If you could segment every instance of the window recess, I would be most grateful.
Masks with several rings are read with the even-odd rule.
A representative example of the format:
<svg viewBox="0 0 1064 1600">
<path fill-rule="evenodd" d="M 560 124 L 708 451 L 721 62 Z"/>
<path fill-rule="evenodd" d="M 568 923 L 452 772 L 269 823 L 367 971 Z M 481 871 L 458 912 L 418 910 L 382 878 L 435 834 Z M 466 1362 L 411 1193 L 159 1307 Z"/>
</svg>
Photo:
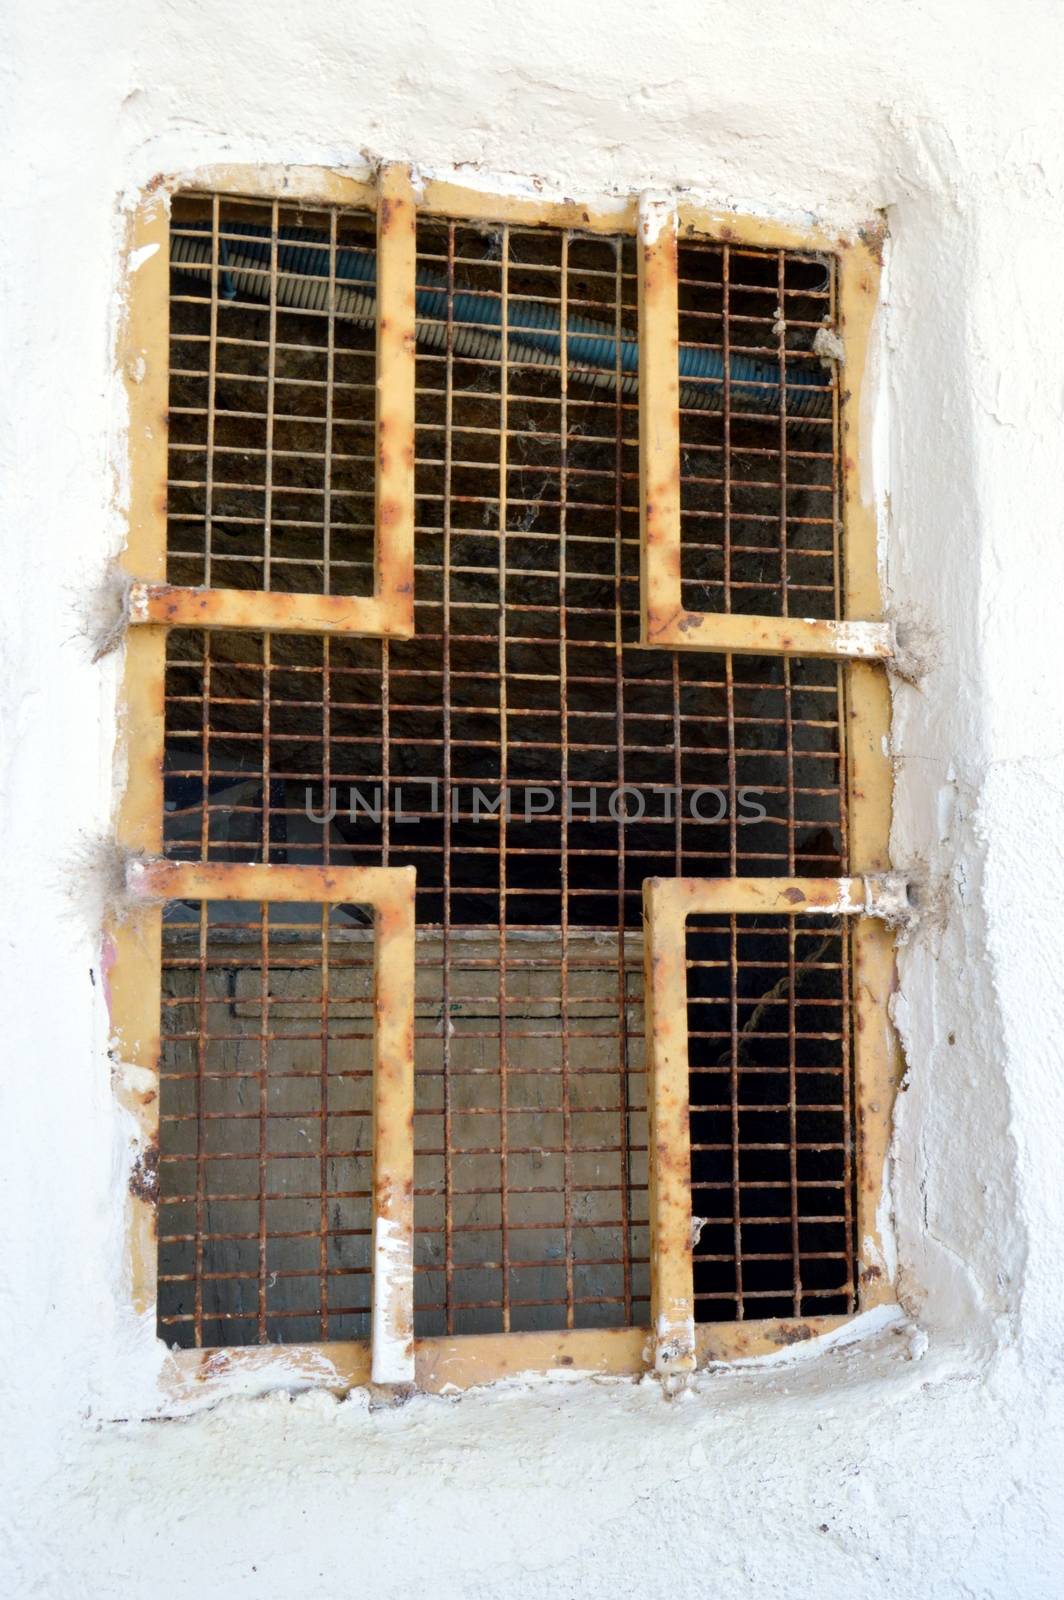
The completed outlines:
<svg viewBox="0 0 1064 1600">
<path fill-rule="evenodd" d="M 494 198 L 430 182 L 415 196 L 408 172 L 390 166 L 373 186 L 325 174 L 291 175 L 282 200 L 269 176 L 240 170 L 140 211 L 126 356 L 134 457 L 126 695 L 129 778 L 119 836 L 136 857 L 130 922 L 115 926 L 114 1013 L 125 1062 L 148 1073 L 121 1090 L 141 1133 L 132 1211 L 134 1302 L 155 1311 L 180 1387 L 262 1359 L 275 1343 L 311 1378 L 460 1387 L 508 1372 L 570 1368 L 681 1377 L 693 1363 L 770 1349 L 827 1328 L 887 1294 L 875 1222 L 895 1070 L 885 1012 L 893 954 L 878 881 L 888 869 L 887 636 L 878 620 L 874 530 L 856 488 L 858 398 L 877 279 L 868 248 L 647 201 L 611 211 Z M 845 338 L 845 381 L 811 349 L 822 326 Z"/>
</svg>

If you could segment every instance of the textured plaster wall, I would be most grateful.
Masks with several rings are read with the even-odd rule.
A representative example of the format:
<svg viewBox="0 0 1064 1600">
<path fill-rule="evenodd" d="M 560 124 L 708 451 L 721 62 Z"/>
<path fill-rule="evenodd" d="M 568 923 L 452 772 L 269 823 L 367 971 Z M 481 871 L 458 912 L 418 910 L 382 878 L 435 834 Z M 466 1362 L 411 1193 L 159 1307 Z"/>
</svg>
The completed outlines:
<svg viewBox="0 0 1064 1600">
<path fill-rule="evenodd" d="M 1064 565 L 1059 474 L 1064 368 L 1059 262 L 1064 258 L 1061 8 L 1019 0 L 732 0 L 509 4 L 115 0 L 100 5 L 14 0 L 0 49 L 6 170 L 0 248 L 3 581 L 0 587 L 3 1048 L 0 1175 L 3 1185 L 4 1593 L 14 1596 L 500 1596 L 1058 1596 L 1064 1587 L 1061 1289 L 1064 982 L 1064 744 L 1060 658 Z M 899 1109 L 893 1179 L 900 1293 L 912 1321 L 872 1325 L 858 1341 L 704 1378 L 684 1402 L 667 1404 L 651 1384 L 548 1382 L 377 1412 L 317 1395 L 236 1398 L 181 1421 L 148 1422 L 159 1353 L 123 1308 L 121 1202 L 129 1151 L 113 1110 L 98 967 L 99 843 L 109 832 L 119 659 L 91 665 L 80 598 L 122 540 L 123 403 L 112 369 L 124 202 L 155 175 L 222 160 L 361 165 L 377 153 L 476 175 L 504 171 L 573 194 L 682 183 L 725 205 L 849 224 L 885 209 L 893 238 L 882 330 L 877 476 L 891 602 L 924 674 L 896 694 L 897 862 L 924 876 L 925 919 L 903 953 L 897 1009 L 911 1063 Z"/>
</svg>

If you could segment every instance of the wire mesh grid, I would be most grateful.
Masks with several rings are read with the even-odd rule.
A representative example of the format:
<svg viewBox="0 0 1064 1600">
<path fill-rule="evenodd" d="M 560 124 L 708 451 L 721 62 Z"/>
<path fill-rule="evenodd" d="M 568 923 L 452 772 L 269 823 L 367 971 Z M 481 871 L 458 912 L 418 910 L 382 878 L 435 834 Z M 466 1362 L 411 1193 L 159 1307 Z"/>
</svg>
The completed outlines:
<svg viewBox="0 0 1064 1600">
<path fill-rule="evenodd" d="M 692 241 L 680 243 L 678 254 L 680 359 L 711 364 L 721 379 L 706 392 L 681 386 L 681 570 L 683 603 L 690 611 L 833 618 L 842 616 L 839 534 L 838 397 L 833 364 L 813 347 L 819 330 L 836 326 L 836 271 L 832 257 Z"/>
<path fill-rule="evenodd" d="M 160 1193 L 158 1322 L 170 1344 L 203 1346 L 361 1338 L 368 1334 L 373 1028 L 371 914 L 356 907 L 183 902 L 168 907 L 164 928 L 162 1047 L 160 1090 Z"/>
<path fill-rule="evenodd" d="M 853 1117 L 851 1082 L 849 935 L 844 917 L 695 916 L 689 919 L 687 933 L 688 1009 L 692 1161 L 692 1203 L 698 1235 L 694 1253 L 696 1321 L 849 1313 L 855 1306 Z"/>
<path fill-rule="evenodd" d="M 175 200 L 171 230 L 170 453 L 168 484 L 168 578 L 174 584 L 313 593 L 371 594 L 374 496 L 375 337 L 373 283 L 348 276 L 375 270 L 375 228 L 373 216 L 341 208 L 311 208 L 230 198 L 189 196 Z"/>
<path fill-rule="evenodd" d="M 646 1149 L 640 896 L 645 875 L 837 874 L 845 861 L 839 670 L 827 663 L 653 652 L 639 646 L 637 397 L 626 361 L 635 341 L 635 247 L 629 239 L 420 219 L 418 229 L 416 636 L 411 642 L 172 632 L 167 665 L 166 850 L 174 858 L 417 867 L 416 1331 L 420 1334 L 637 1324 L 647 1319 Z M 194 201 L 174 215 L 202 255 L 206 230 L 214 232 L 215 274 L 174 269 L 176 393 L 197 382 L 202 449 L 180 453 L 186 500 L 171 500 L 171 578 L 194 582 L 211 548 L 210 581 L 313 588 L 369 591 L 373 531 L 325 491 L 296 552 L 309 562 L 301 576 L 264 456 L 261 514 L 229 526 L 208 417 L 232 408 L 219 345 L 190 379 L 180 328 L 241 313 L 248 275 L 226 286 L 219 253 L 232 202 Z M 319 395 L 324 483 L 346 423 L 373 415 L 363 387 L 336 388 L 338 346 L 370 337 L 336 312 L 339 290 L 280 341 L 280 284 L 295 264 L 274 240 L 247 233 L 272 262 L 266 319 L 243 336 L 273 398 L 252 420 L 272 437 L 289 423 L 286 381 L 324 356 L 335 376 Z M 329 236 L 333 277 L 364 220 L 259 206 L 251 219 L 269 233 Z M 352 505 L 372 503 L 369 433 L 360 472 L 351 476 Z M 224 1343 L 264 1337 L 259 1313 L 228 1325 Z M 272 1321 L 266 1338 L 308 1337 L 297 1317 Z M 747 1295 L 724 1306 L 721 1317 L 749 1315 Z M 216 566 L 223 524 L 231 568 Z M 306 392 L 291 402 L 306 417 Z"/>
</svg>

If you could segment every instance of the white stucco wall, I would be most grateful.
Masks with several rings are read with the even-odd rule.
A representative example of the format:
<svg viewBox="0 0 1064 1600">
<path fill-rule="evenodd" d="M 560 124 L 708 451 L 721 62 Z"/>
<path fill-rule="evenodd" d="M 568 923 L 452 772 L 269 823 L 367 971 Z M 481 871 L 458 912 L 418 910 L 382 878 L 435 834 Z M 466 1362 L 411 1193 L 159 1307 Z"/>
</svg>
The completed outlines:
<svg viewBox="0 0 1064 1600">
<path fill-rule="evenodd" d="M 1061 680 L 1064 176 L 1061 8 L 1025 0 L 540 1 L 536 4 L 158 0 L 15 0 L 0 49 L 7 166 L 0 243 L 3 570 L 0 662 L 4 1046 L 0 1122 L 5 1510 L 2 1591 L 11 1596 L 439 1597 L 684 1596 L 1055 1596 L 1064 1591 L 1064 1408 L 1061 1403 L 1064 1074 L 1064 728 Z M 122 398 L 111 369 L 124 201 L 154 176 L 221 160 L 364 165 L 367 154 L 535 178 L 570 195 L 683 183 L 728 206 L 851 224 L 885 208 L 893 237 L 884 314 L 879 483 L 891 604 L 927 671 L 896 694 L 897 863 L 925 876 L 927 915 L 903 954 L 898 1010 L 911 1066 L 898 1114 L 894 1179 L 900 1293 L 914 1320 L 785 1362 L 708 1375 L 684 1402 L 668 1404 L 652 1384 L 552 1382 L 374 1412 L 320 1395 L 233 1399 L 182 1422 L 138 1422 L 154 1384 L 154 1341 L 123 1309 L 121 1205 L 127 1150 L 113 1111 L 98 963 L 96 858 L 110 827 L 118 657 L 91 665 L 79 600 L 121 541 Z"/>
</svg>

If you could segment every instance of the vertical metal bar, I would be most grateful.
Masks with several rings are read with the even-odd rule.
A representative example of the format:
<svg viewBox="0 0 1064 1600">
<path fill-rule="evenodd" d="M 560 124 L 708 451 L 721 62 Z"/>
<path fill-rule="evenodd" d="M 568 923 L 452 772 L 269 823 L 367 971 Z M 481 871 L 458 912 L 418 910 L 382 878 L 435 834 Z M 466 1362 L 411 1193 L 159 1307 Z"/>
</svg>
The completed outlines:
<svg viewBox="0 0 1064 1600">
<path fill-rule="evenodd" d="M 326 337 L 326 376 L 323 481 L 323 593 L 331 594 L 331 573 L 332 465 L 335 403 L 335 360 L 336 296 L 337 210 L 330 207 L 329 216 L 327 332 Z M 328 652 L 328 638 L 324 648 Z"/>
<path fill-rule="evenodd" d="M 203 585 L 210 588 L 212 581 L 213 495 L 216 395 L 217 340 L 219 299 L 218 282 L 220 249 L 219 238 L 220 199 L 216 193 L 212 199 L 211 224 L 212 232 L 208 353 L 208 382 L 206 432 L 204 553 Z"/>
<path fill-rule="evenodd" d="M 731 481 L 732 462 L 731 458 L 732 444 L 730 317 L 731 263 L 730 246 L 725 243 L 722 247 L 722 371 L 723 375 L 722 412 L 723 544 L 723 596 L 724 610 L 729 613 L 732 608 L 732 531 L 731 526 L 732 504 Z M 731 667 L 730 655 L 726 660 L 729 672 Z"/>
<path fill-rule="evenodd" d="M 328 1097 L 330 1014 L 330 978 L 329 947 L 332 907 L 324 902 L 321 908 L 321 958 L 319 1090 L 319 1173 L 320 1195 L 319 1228 L 319 1330 L 322 1341 L 328 1339 L 329 1313 L 328 1281 L 329 1275 L 328 1248 L 329 1223 L 328 1210 Z"/>
<path fill-rule="evenodd" d="M 796 1317 L 801 1315 L 801 1272 L 797 1157 L 798 1153 L 797 1114 L 797 1032 L 796 999 L 797 967 L 795 950 L 796 934 L 796 919 L 790 916 L 787 920 L 788 953 L 787 1022 L 788 1056 L 788 1123 L 792 1273 L 792 1313 Z"/>
<path fill-rule="evenodd" d="M 730 1067 L 729 1072 L 732 1185 L 732 1225 L 735 1283 L 736 1319 L 741 1322 L 745 1316 L 744 1293 L 744 1268 L 742 1244 L 742 1172 L 739 1115 L 740 1093 L 739 1085 L 740 1037 L 738 1022 L 739 991 L 738 924 L 736 916 L 729 916 L 730 1017 Z"/>
<path fill-rule="evenodd" d="M 843 1202 L 847 1264 L 847 1309 L 850 1313 L 857 1309 L 857 1291 L 854 1243 L 854 1204 L 855 1170 L 853 1098 L 851 1083 L 853 1068 L 853 993 L 851 978 L 851 937 L 847 919 L 840 920 L 840 938 L 839 951 L 841 994 L 841 1044 L 840 1059 L 842 1090 L 842 1113 L 844 1149 Z"/>
<path fill-rule="evenodd" d="M 394 873 L 407 879 L 404 889 L 392 891 L 375 911 L 373 1122 L 373 1243 L 371 1376 L 374 1384 L 405 1385 L 414 1381 L 413 1298 L 414 1159 L 413 1152 L 414 1080 L 415 870 L 409 867 Z"/>
<path fill-rule="evenodd" d="M 738 1018 L 739 984 L 737 919 L 729 917 L 729 995 L 730 1057 L 729 1080 L 731 1122 L 732 1218 L 736 1319 L 741 1322 L 745 1317 L 742 1239 L 742 1197 L 739 1122 L 739 1041 Z M 722 414 L 724 575 L 724 609 L 730 612 L 732 605 L 732 472 L 731 315 L 731 252 L 728 243 L 722 246 L 722 361 L 723 377 Z M 729 652 L 724 658 L 728 738 L 729 834 L 729 873 L 734 876 L 738 869 L 737 769 L 734 671 L 733 657 Z"/>
<path fill-rule="evenodd" d="M 894 977 L 894 952 L 891 932 L 874 918 L 860 918 L 851 935 L 854 1024 L 853 1034 L 858 1176 L 855 1229 L 859 1259 L 859 1304 L 864 1310 L 892 1296 L 880 1234 L 879 1212 L 889 1153 L 890 1113 L 901 1063 L 888 1012 Z M 861 433 L 863 383 L 870 381 L 868 356 L 877 302 L 879 268 L 868 248 L 855 244 L 840 258 L 839 328 L 844 340 L 848 376 L 840 402 L 842 495 L 845 525 L 844 562 L 845 613 L 850 618 L 879 616 L 882 604 L 878 569 L 875 508 L 862 491 L 860 450 L 870 443 Z M 885 672 L 868 662 L 852 661 L 847 668 L 845 725 L 849 806 L 849 871 L 856 875 L 888 871 L 891 806 L 890 693 Z"/>
<path fill-rule="evenodd" d="M 201 902 L 199 924 L 199 995 L 197 1045 L 197 1105 L 196 1138 L 194 1329 L 196 1347 L 203 1346 L 203 1299 L 206 1243 L 207 1234 L 206 1165 L 207 1121 L 206 1117 L 208 1018 L 208 908 L 206 902 Z M 206 862 L 210 857 L 211 691 L 211 635 L 206 631 L 202 636 L 201 762 L 200 856 Z"/>
<path fill-rule="evenodd" d="M 787 508 L 788 473 L 787 450 L 787 432 L 788 410 L 787 404 L 786 285 L 786 253 L 782 250 L 777 253 L 777 286 L 778 302 L 775 326 L 779 372 L 779 518 L 781 615 L 789 616 L 789 576 Z"/>
<path fill-rule="evenodd" d="M 259 1343 L 268 1343 L 266 1308 L 267 1252 L 267 1152 L 269 1043 L 269 946 L 270 942 L 269 905 L 265 902 L 260 904 L 261 1009 L 259 1051 L 259 1090 L 257 1331 Z M 273 458 L 276 398 L 279 202 L 274 200 L 271 211 L 267 400 L 264 507 L 264 590 L 271 590 Z M 268 864 L 270 857 L 272 793 L 271 776 L 271 692 L 272 642 L 270 633 L 263 634 L 263 700 L 262 861 Z"/>
<path fill-rule="evenodd" d="M 169 270 L 168 197 L 156 194 L 139 208 L 130 231 L 129 250 L 137 261 L 119 346 L 129 410 L 129 502 L 127 547 L 121 562 L 130 578 L 161 581 L 166 575 L 166 529 L 168 425 Z M 109 918 L 102 949 L 113 959 L 109 988 L 118 1059 L 133 1071 L 115 1067 L 116 1098 L 137 1131 L 139 1161 L 146 1167 L 154 1162 L 159 1140 L 159 1094 L 145 1092 L 145 1073 L 156 1090 L 161 1053 L 162 907 L 145 905 L 135 916 Z M 126 642 L 122 697 L 127 776 L 117 818 L 116 843 L 129 852 L 153 857 L 162 851 L 166 634 L 160 627 L 132 628 Z M 156 1205 L 149 1186 L 129 1201 L 128 1238 L 131 1301 L 137 1315 L 155 1314 L 158 1254 Z"/>
<path fill-rule="evenodd" d="M 260 1345 L 268 1342 L 266 1296 L 267 1274 L 267 1156 L 270 1008 L 269 975 L 270 942 L 269 905 L 263 901 L 260 905 L 260 1004 L 258 1133 L 258 1248 L 257 1271 L 257 1334 Z"/>
<path fill-rule="evenodd" d="M 723 372 L 722 417 L 722 469 L 724 564 L 723 600 L 725 612 L 730 612 L 732 596 L 732 481 L 731 341 L 730 318 L 731 258 L 729 245 L 723 244 L 722 249 L 722 355 Z M 734 877 L 738 869 L 737 826 L 737 771 L 733 656 L 729 653 L 724 656 L 724 667 L 728 736 L 729 841 L 729 873 Z M 734 1223 L 738 1227 L 738 1210 Z"/>
<path fill-rule="evenodd" d="M 374 1200 L 372 1336 L 372 1377 L 378 1383 L 413 1382 L 413 1116 L 414 1112 L 413 1005 L 414 892 L 412 871 L 408 905 L 379 909 L 376 918 L 374 1102 L 373 1132 Z M 375 592 L 398 606 L 412 629 L 414 580 L 415 332 L 416 218 L 410 170 L 392 163 L 382 168 L 378 178 L 377 255 L 375 541 Z M 390 652 L 387 638 L 381 644 L 382 734 L 382 861 L 388 866 L 390 842 Z"/>
<path fill-rule="evenodd" d="M 614 419 L 614 596 L 615 718 L 618 792 L 625 792 L 625 717 L 623 635 L 623 536 L 624 400 L 621 359 L 623 326 L 623 239 L 619 237 L 614 242 L 616 265 L 614 323 L 615 356 Z M 624 1155 L 621 1190 L 623 1282 L 625 1322 L 631 1325 L 633 1314 L 631 1226 L 632 1136 L 629 1075 L 628 990 L 626 967 L 626 840 L 623 828 L 618 829 L 617 855 L 617 1010 L 619 1031 L 620 1103 L 620 1139 Z"/>
<path fill-rule="evenodd" d="M 508 1177 L 508 1127 L 507 894 L 508 880 L 506 866 L 508 787 L 507 650 L 507 551 L 506 528 L 508 517 L 509 280 L 510 231 L 507 223 L 501 229 L 500 307 L 501 311 L 499 472 L 499 605 L 500 792 L 502 797 L 499 812 L 499 1011 L 501 1255 L 502 1269 L 502 1331 L 510 1331 L 510 1299 Z"/>
<path fill-rule="evenodd" d="M 279 202 L 275 200 L 271 208 L 271 224 L 269 282 L 266 421 L 263 547 L 263 589 L 269 591 L 272 586 L 272 501 L 274 430 L 276 391 L 276 354 L 277 338 Z"/>
<path fill-rule="evenodd" d="M 454 1207 L 453 1102 L 451 1028 L 451 971 L 452 773 L 453 769 L 451 695 L 451 557 L 453 468 L 455 225 L 452 220 L 447 223 L 447 289 L 445 373 L 445 448 L 443 527 L 442 697 L 443 701 L 443 969 L 442 974 L 444 1133 L 444 1292 L 446 1333 L 454 1333 Z"/>
<path fill-rule="evenodd" d="M 322 1341 L 329 1337 L 329 1210 L 328 1206 L 329 1142 L 330 953 L 331 907 L 323 902 L 321 912 L 321 1020 L 319 1076 L 319 1173 L 320 1195 L 319 1230 L 319 1328 Z M 323 482 L 323 529 L 322 572 L 323 592 L 331 593 L 332 525 L 332 457 L 334 437 L 337 209 L 329 208 L 328 294 Z M 325 635 L 322 639 L 322 750 L 323 814 L 327 816 L 332 784 L 331 640 Z M 322 823 L 322 863 L 328 867 L 331 859 L 330 822 Z"/>
<path fill-rule="evenodd" d="M 655 1371 L 667 1382 L 680 1382 L 695 1366 L 694 1303 L 686 992 L 685 911 L 670 880 L 648 879 L 644 882 L 645 997 L 647 1028 L 652 1339 Z"/>
<path fill-rule="evenodd" d="M 779 251 L 777 261 L 777 283 L 778 303 L 776 327 L 779 370 L 779 538 L 781 611 L 783 616 L 789 615 L 788 517 L 787 414 L 785 294 L 786 253 Z M 796 840 L 796 799 L 794 781 L 792 666 L 790 658 L 785 655 L 782 660 L 786 765 L 786 802 L 787 872 L 793 875 L 797 870 L 795 858 Z"/>
<path fill-rule="evenodd" d="M 673 202 L 647 194 L 640 198 L 638 237 L 641 574 L 642 640 L 649 643 L 651 617 L 672 618 L 682 609 L 680 545 L 680 467 L 677 218 Z"/>
<path fill-rule="evenodd" d="M 199 911 L 199 945 L 196 1059 L 196 1154 L 195 1179 L 194 1301 L 194 1342 L 197 1348 L 203 1346 L 205 1247 L 207 1233 L 206 1178 L 206 1081 L 208 1029 L 207 983 L 208 979 L 208 905 L 201 901 Z"/>
<path fill-rule="evenodd" d="M 391 690 L 390 655 L 390 641 L 386 638 L 380 641 L 381 683 L 381 823 L 381 863 L 386 867 L 390 865 L 390 851 L 391 831 L 390 826 L 391 806 L 390 783 Z"/>
<path fill-rule="evenodd" d="M 683 792 L 682 788 L 683 770 L 682 756 L 683 750 L 680 684 L 680 655 L 674 649 L 671 653 L 671 697 L 673 760 L 673 779 L 675 804 L 673 838 L 674 870 L 677 877 L 681 876 L 683 871 Z"/>
<path fill-rule="evenodd" d="M 377 246 L 375 549 L 375 594 L 386 597 L 412 630 L 413 624 L 415 490 L 414 486 L 416 353 L 415 334 L 416 216 L 410 168 L 395 163 L 382 166 L 378 179 Z"/>
<path fill-rule="evenodd" d="M 832 469 L 832 529 L 834 617 L 840 619 L 847 615 L 841 543 L 842 527 L 842 509 L 840 399 L 839 369 L 836 363 L 833 373 L 831 387 L 832 409 L 831 443 Z M 847 874 L 851 869 L 849 841 L 849 798 L 845 767 L 845 755 L 848 739 L 847 716 L 847 665 L 840 662 L 836 670 L 836 709 L 839 749 L 838 787 L 839 792 L 840 858 L 842 871 Z M 835 259 L 830 257 L 829 276 L 830 327 L 838 327 L 838 268 Z M 850 1069 L 847 1056 L 847 1074 Z"/>
<path fill-rule="evenodd" d="M 567 590 L 568 408 L 568 346 L 567 342 L 569 234 L 563 231 L 561 244 L 559 323 L 560 334 L 559 473 L 559 682 L 561 821 L 560 845 L 561 933 L 560 986 L 563 1147 L 563 1204 L 566 1295 L 565 1326 L 570 1329 L 574 1324 L 573 1218 L 572 1209 L 572 1124 L 570 1099 L 569 976 L 569 859 L 566 814 L 569 781 L 567 647 Z M 623 819 L 618 827 L 623 833 Z"/>
</svg>

